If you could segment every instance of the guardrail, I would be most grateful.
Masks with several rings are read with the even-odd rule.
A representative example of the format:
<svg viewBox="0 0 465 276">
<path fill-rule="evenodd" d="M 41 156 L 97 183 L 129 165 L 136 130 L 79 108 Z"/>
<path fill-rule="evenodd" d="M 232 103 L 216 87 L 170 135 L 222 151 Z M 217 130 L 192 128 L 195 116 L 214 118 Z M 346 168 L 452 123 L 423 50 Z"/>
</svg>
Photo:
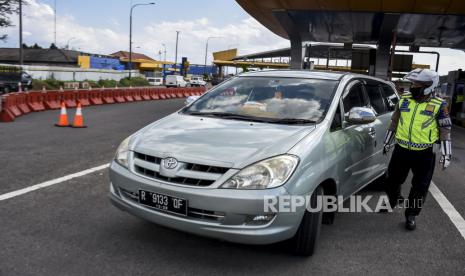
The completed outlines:
<svg viewBox="0 0 465 276">
<path fill-rule="evenodd" d="M 31 112 L 35 112 L 60 108 L 60 103 L 63 101 L 67 107 L 71 108 L 76 107 L 78 100 L 82 106 L 125 103 L 126 102 L 155 100 L 159 100 L 175 98 L 182 98 L 202 94 L 206 91 L 204 87 L 192 88 L 164 88 L 140 87 L 138 88 L 109 88 L 82 90 L 59 90 L 20 92 L 3 95 L 1 99 L 0 112 L 0 122 L 13 122 L 15 118 Z"/>
</svg>

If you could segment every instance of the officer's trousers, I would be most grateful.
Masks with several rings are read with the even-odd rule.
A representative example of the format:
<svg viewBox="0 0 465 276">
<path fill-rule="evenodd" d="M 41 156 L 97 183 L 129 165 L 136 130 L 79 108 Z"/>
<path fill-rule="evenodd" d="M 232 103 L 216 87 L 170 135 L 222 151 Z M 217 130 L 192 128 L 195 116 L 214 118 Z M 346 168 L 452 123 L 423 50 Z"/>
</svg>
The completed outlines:
<svg viewBox="0 0 465 276">
<path fill-rule="evenodd" d="M 434 172 L 435 164 L 435 154 L 432 148 L 433 147 L 418 151 L 406 149 L 398 145 L 396 145 L 392 154 L 388 169 L 385 185 L 387 195 L 392 208 L 396 205 L 401 191 L 401 186 L 405 181 L 411 169 L 413 174 L 412 185 L 407 201 L 406 199 L 401 205 L 406 208 L 405 213 L 406 216 L 419 214 L 423 206 L 431 181 Z"/>
</svg>

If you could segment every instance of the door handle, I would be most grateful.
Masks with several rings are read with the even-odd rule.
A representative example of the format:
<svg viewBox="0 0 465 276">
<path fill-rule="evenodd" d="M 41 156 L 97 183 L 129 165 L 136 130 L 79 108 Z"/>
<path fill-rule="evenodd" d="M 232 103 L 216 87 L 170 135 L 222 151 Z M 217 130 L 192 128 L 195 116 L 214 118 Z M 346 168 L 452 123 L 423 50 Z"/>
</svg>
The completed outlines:
<svg viewBox="0 0 465 276">
<path fill-rule="evenodd" d="M 377 137 L 376 136 L 376 129 L 372 127 L 370 129 L 369 127 L 368 134 L 373 138 Z"/>
</svg>

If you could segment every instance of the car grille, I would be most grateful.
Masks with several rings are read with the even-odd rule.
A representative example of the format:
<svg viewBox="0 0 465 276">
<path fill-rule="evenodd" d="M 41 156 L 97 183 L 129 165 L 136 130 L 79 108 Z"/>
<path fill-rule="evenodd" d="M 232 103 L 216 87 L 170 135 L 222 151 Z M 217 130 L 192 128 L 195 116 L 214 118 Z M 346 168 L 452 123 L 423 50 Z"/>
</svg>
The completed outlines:
<svg viewBox="0 0 465 276">
<path fill-rule="evenodd" d="M 219 178 L 229 170 L 229 168 L 183 162 L 179 162 L 181 169 L 177 171 L 177 175 L 169 177 L 165 176 L 160 173 L 160 167 L 162 162 L 162 158 L 149 155 L 138 152 L 134 152 L 134 168 L 136 172 L 147 177 L 159 180 L 182 185 L 206 187 L 211 185 Z"/>
<path fill-rule="evenodd" d="M 224 220 L 225 214 L 226 213 L 213 211 L 188 207 L 188 210 L 187 217 L 194 219 L 201 220 L 220 222 Z M 137 192 L 132 192 L 122 188 L 119 188 L 120 192 L 121 195 L 127 200 L 137 203 L 139 202 L 138 199 L 139 196 Z M 149 207 L 148 207 L 144 205 L 145 208 L 151 208 Z"/>
</svg>

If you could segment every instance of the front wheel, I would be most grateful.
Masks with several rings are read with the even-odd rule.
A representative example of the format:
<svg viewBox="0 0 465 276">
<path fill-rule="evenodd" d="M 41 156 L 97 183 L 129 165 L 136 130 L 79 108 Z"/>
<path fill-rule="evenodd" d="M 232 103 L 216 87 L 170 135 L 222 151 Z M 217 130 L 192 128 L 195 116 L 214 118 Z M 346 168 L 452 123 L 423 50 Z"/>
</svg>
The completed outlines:
<svg viewBox="0 0 465 276">
<path fill-rule="evenodd" d="M 305 256 L 310 256 L 314 254 L 321 227 L 323 213 L 321 209 L 317 211 L 310 212 L 306 210 L 298 230 L 296 234 L 292 240 L 294 253 Z M 309 203 L 313 210 L 317 208 L 317 199 L 324 194 L 324 189 L 321 186 L 317 187 L 312 195 Z"/>
</svg>

